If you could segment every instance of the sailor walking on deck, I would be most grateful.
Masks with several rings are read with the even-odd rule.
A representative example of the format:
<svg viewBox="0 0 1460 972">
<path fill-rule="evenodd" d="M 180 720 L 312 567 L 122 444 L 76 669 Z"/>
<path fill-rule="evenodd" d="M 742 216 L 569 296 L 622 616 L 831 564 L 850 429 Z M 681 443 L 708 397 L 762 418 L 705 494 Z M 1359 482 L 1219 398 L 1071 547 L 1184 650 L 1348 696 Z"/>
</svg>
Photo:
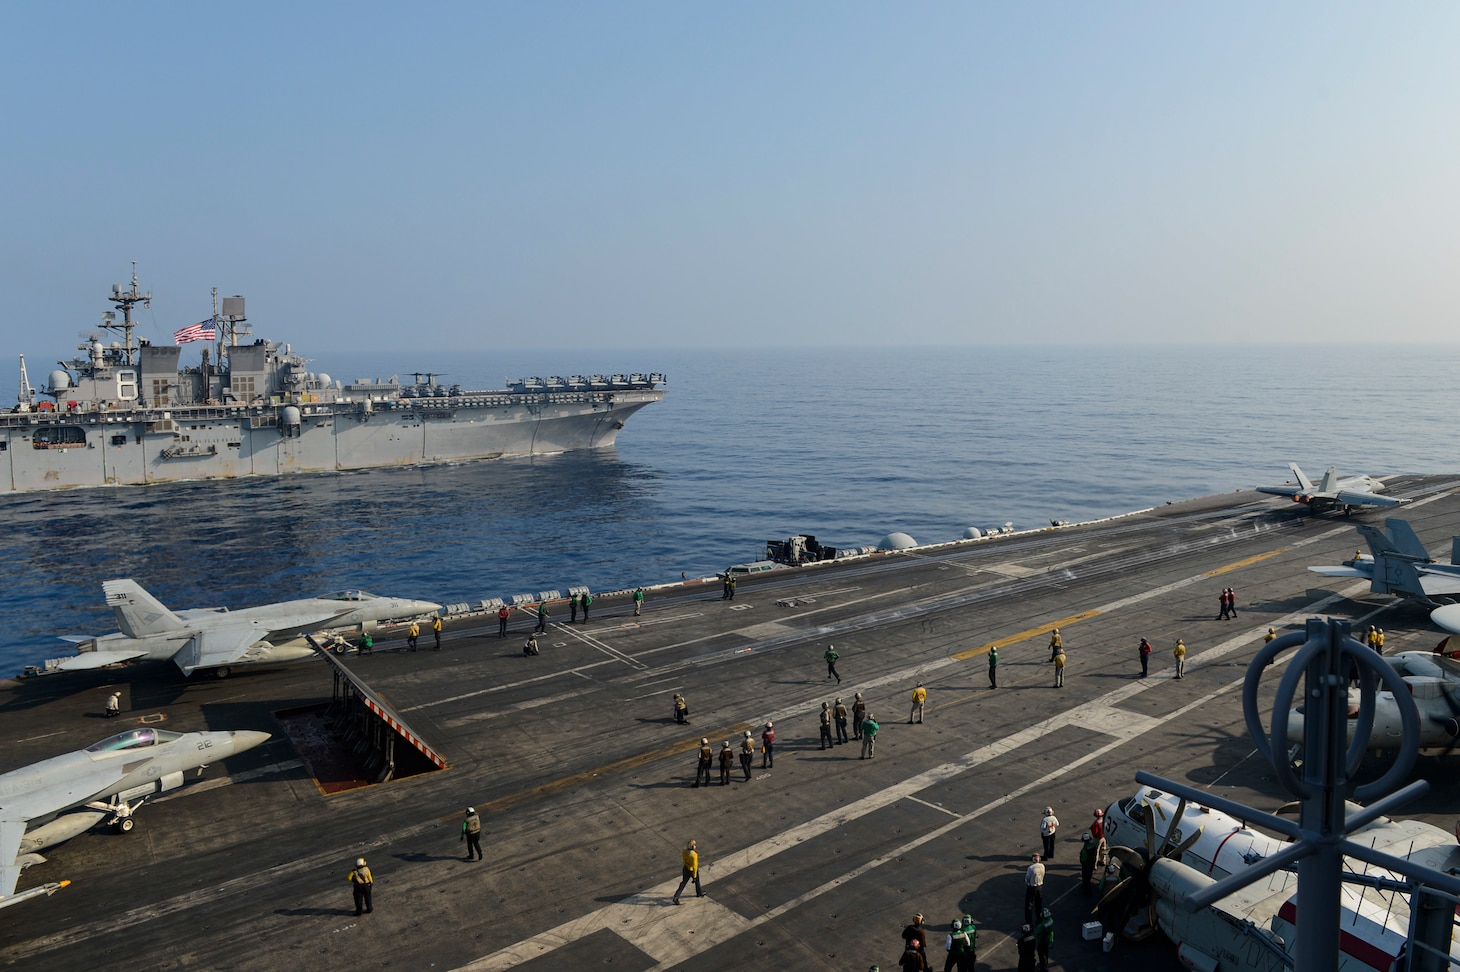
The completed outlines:
<svg viewBox="0 0 1460 972">
<path fill-rule="evenodd" d="M 696 840 L 690 840 L 682 854 L 682 879 L 672 899 L 674 905 L 680 905 L 680 896 L 688 883 L 693 880 L 697 897 L 704 897 L 698 872 L 699 864 Z"/>
<path fill-rule="evenodd" d="M 835 678 L 838 685 L 841 680 L 839 675 L 836 670 L 836 662 L 840 657 L 833 645 L 829 645 L 827 650 L 824 654 L 824 658 L 827 664 L 828 672 L 828 679 Z"/>
<path fill-rule="evenodd" d="M 468 807 L 465 812 L 465 818 L 462 825 L 462 839 L 467 845 L 467 861 L 475 860 L 480 861 L 483 857 L 480 840 L 481 828 L 481 820 L 473 807 Z"/>
<path fill-rule="evenodd" d="M 537 625 L 534 630 L 539 633 L 544 632 L 549 614 L 546 602 L 539 602 L 537 613 Z"/>
<path fill-rule="evenodd" d="M 637 587 L 634 592 L 633 596 L 634 606 L 634 617 L 642 616 L 642 608 L 644 601 L 644 591 L 642 587 Z"/>
<path fill-rule="evenodd" d="M 441 635 L 443 627 L 443 623 L 441 618 L 438 614 L 433 616 L 431 627 L 434 639 L 434 650 L 441 651 Z"/>
<path fill-rule="evenodd" d="M 761 735 L 762 745 L 762 770 L 773 768 L 773 751 L 775 734 L 772 721 L 767 721 Z"/>
<path fill-rule="evenodd" d="M 1182 639 L 1178 639 L 1173 649 L 1173 657 L 1175 658 L 1176 670 L 1175 678 L 1180 679 L 1184 678 L 1184 670 L 1187 650 Z"/>
<path fill-rule="evenodd" d="M 997 647 L 993 647 L 990 651 L 988 659 L 988 676 L 991 689 L 997 689 L 997 669 L 999 661 L 998 651 Z"/>
<path fill-rule="evenodd" d="M 499 609 L 497 615 L 499 623 L 499 638 L 505 638 L 507 635 L 508 622 L 510 617 L 510 608 L 504 604 Z"/>
<path fill-rule="evenodd" d="M 420 626 L 418 622 L 412 621 L 407 632 L 407 643 L 409 651 L 413 652 L 417 651 L 417 643 L 420 632 Z"/>
<path fill-rule="evenodd" d="M 355 868 L 347 875 L 352 887 L 356 916 L 373 912 L 372 894 L 373 884 L 373 876 L 365 861 L 363 857 L 357 859 Z"/>
</svg>

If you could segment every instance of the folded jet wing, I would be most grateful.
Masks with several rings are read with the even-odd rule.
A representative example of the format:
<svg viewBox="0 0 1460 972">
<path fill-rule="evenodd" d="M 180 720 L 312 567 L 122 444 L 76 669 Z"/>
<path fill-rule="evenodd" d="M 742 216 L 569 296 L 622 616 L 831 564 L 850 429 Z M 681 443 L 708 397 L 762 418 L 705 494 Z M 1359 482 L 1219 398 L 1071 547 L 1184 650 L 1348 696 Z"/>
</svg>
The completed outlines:
<svg viewBox="0 0 1460 972">
<path fill-rule="evenodd" d="M 26 829 L 26 823 L 23 819 L 0 818 L 0 900 L 13 895 L 22 868 L 17 861 L 20 844 Z"/>
<path fill-rule="evenodd" d="M 190 675 L 197 668 L 215 668 L 233 664 L 245 655 L 254 645 L 280 635 L 293 635 L 329 622 L 338 617 L 338 613 L 315 613 L 317 614 L 280 616 L 268 619 L 268 623 L 258 620 L 241 620 L 236 624 L 226 624 L 197 631 L 173 656 L 173 660 L 185 674 Z"/>
</svg>

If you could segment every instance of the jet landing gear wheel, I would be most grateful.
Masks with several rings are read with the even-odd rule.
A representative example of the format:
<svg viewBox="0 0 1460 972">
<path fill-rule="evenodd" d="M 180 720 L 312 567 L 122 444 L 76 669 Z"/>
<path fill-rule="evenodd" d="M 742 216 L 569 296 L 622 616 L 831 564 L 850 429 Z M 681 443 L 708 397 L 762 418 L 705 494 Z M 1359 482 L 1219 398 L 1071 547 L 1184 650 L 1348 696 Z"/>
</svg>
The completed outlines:
<svg viewBox="0 0 1460 972">
<path fill-rule="evenodd" d="M 231 674 L 231 668 L 228 666 L 222 666 L 215 669 L 214 670 L 215 677 L 220 680 L 228 678 Z"/>
<path fill-rule="evenodd" d="M 132 817 L 128 816 L 120 818 L 115 822 L 114 827 L 118 833 L 126 834 L 131 832 L 136 827 L 136 820 Z"/>
</svg>

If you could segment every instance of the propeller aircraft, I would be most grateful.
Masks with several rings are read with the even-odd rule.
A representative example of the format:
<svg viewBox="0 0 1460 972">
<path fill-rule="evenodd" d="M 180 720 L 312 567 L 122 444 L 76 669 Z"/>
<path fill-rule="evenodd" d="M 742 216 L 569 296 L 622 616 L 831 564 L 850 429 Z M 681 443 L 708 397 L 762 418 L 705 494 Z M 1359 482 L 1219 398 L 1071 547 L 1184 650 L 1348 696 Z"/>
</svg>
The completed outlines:
<svg viewBox="0 0 1460 972">
<path fill-rule="evenodd" d="M 1287 846 L 1285 842 L 1254 830 L 1236 818 L 1150 788 L 1112 804 L 1105 813 L 1107 840 L 1127 842 L 1109 850 L 1126 877 L 1104 895 L 1095 909 L 1107 929 L 1122 930 L 1134 940 L 1151 935 L 1157 928 L 1178 945 L 1178 958 L 1186 967 L 1234 972 L 1285 972 L 1295 966 L 1291 947 L 1296 940 L 1296 876 L 1282 871 L 1192 913 L 1180 905 L 1181 898 L 1243 868 L 1251 867 Z M 1344 972 L 1384 972 L 1402 962 L 1412 933 L 1411 918 L 1423 923 L 1422 908 L 1412 917 L 1406 877 L 1348 860 L 1343 890 L 1339 971 Z M 1381 816 L 1353 836 L 1376 849 L 1443 871 L 1460 865 L 1460 849 L 1453 835 L 1420 821 L 1395 821 Z M 1460 961 L 1460 950 L 1454 943 L 1454 912 L 1447 907 L 1443 926 L 1423 931 L 1429 945 L 1442 938 L 1453 965 Z"/>
<path fill-rule="evenodd" d="M 1460 744 L 1460 661 L 1451 653 L 1413 651 L 1384 656 L 1383 660 L 1396 670 L 1409 688 L 1409 696 L 1420 717 L 1420 755 L 1447 756 Z M 1400 704 L 1393 693 L 1380 688 L 1375 695 L 1374 724 L 1369 744 L 1376 751 L 1396 751 L 1402 744 Z M 1303 736 L 1303 714 L 1300 707 L 1290 713 L 1288 737 L 1290 743 L 1299 744 Z M 1350 731 L 1359 711 L 1359 689 L 1350 689 Z"/>
</svg>

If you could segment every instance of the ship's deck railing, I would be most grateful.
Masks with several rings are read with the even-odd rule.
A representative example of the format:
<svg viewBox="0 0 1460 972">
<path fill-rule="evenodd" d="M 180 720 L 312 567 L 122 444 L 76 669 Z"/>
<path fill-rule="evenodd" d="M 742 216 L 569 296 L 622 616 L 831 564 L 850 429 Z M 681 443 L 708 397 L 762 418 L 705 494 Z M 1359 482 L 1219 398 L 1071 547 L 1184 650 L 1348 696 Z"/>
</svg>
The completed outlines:
<svg viewBox="0 0 1460 972">
<path fill-rule="evenodd" d="M 509 407 L 514 405 L 575 404 L 613 404 L 616 394 L 627 391 L 652 392 L 657 390 L 653 382 L 644 381 L 609 389 L 557 389 L 553 390 L 470 392 L 447 396 L 377 399 L 370 396 L 343 396 L 332 401 L 316 402 L 259 402 L 222 405 L 174 405 L 133 408 L 116 407 L 0 413 L 0 428 L 28 428 L 58 425 L 98 425 L 141 422 L 198 422 L 272 414 L 287 406 L 299 407 L 302 417 L 323 417 L 342 412 L 355 412 L 369 402 L 372 410 L 443 412 L 461 408 Z"/>
</svg>

